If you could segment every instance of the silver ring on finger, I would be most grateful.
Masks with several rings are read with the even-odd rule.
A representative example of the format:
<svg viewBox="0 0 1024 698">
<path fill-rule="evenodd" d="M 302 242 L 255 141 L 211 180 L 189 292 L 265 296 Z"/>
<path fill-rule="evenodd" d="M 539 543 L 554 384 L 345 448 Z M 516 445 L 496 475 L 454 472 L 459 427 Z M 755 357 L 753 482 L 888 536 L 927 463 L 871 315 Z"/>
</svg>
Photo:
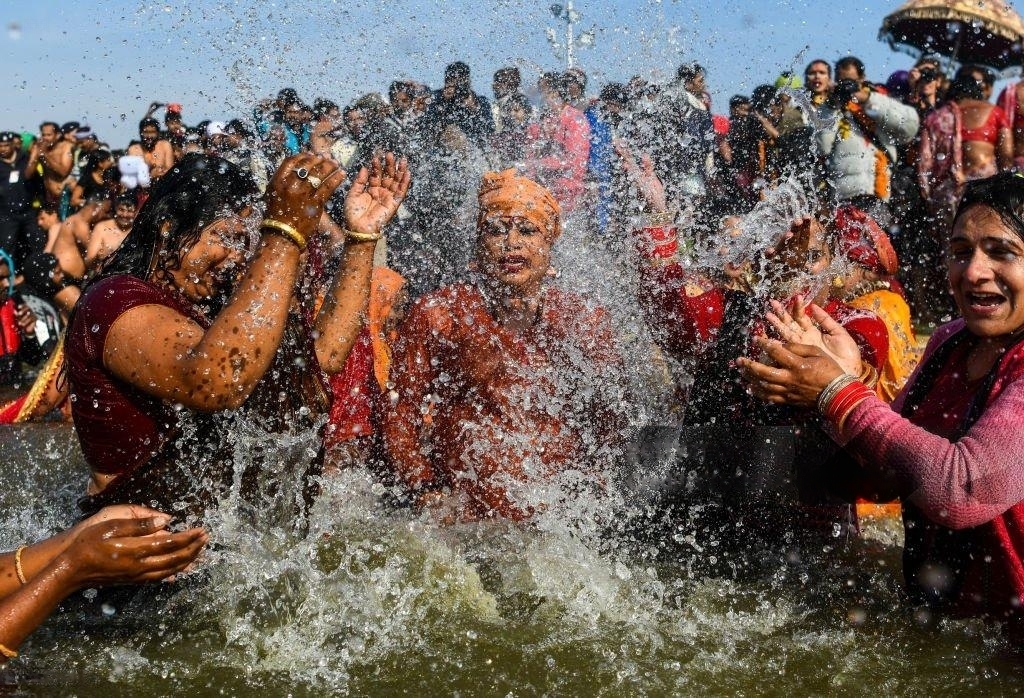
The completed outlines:
<svg viewBox="0 0 1024 698">
<path fill-rule="evenodd" d="M 295 168 L 295 173 L 298 178 L 305 180 L 309 176 L 309 172 L 307 168 L 303 167 Z"/>
<path fill-rule="evenodd" d="M 320 187 L 322 183 L 322 179 L 318 177 L 313 175 L 309 175 L 307 180 L 314 190 Z"/>
</svg>

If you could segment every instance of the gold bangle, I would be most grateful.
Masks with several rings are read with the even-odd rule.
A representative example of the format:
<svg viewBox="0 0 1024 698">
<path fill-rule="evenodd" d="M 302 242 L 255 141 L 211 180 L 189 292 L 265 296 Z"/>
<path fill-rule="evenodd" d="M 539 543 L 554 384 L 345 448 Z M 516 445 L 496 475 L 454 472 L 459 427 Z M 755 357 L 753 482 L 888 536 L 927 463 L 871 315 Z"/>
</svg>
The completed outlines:
<svg viewBox="0 0 1024 698">
<path fill-rule="evenodd" d="M 376 234 L 359 233 L 345 228 L 344 232 L 347 239 L 351 239 L 356 242 L 375 242 L 379 240 L 383 237 L 383 233 L 379 232 Z"/>
<path fill-rule="evenodd" d="M 290 225 L 273 219 L 264 219 L 261 223 L 261 228 L 269 229 L 291 241 L 302 251 L 306 248 L 307 243 L 306 238 L 299 233 L 297 229 Z"/>
<path fill-rule="evenodd" d="M 862 362 L 863 368 L 862 373 L 858 376 L 858 380 L 870 388 L 874 388 L 879 379 L 879 375 L 876 369 L 871 365 L 866 362 Z"/>
<path fill-rule="evenodd" d="M 18 653 L 2 644 L 0 644 L 0 654 L 9 659 L 18 657 Z"/>
<path fill-rule="evenodd" d="M 653 213 L 648 215 L 649 227 L 658 227 L 668 225 L 674 222 L 675 218 L 675 214 L 671 210 L 658 213 Z"/>
<path fill-rule="evenodd" d="M 21 585 L 26 585 L 28 581 L 24 573 L 22 562 L 22 555 L 27 546 L 22 545 L 15 551 L 15 570 Z"/>
</svg>

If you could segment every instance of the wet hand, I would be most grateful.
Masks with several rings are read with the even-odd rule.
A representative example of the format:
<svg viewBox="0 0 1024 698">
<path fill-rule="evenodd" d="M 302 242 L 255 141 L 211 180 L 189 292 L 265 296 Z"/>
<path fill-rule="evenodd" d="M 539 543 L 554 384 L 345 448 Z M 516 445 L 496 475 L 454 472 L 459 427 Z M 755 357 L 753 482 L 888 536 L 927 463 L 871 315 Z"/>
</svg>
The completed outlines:
<svg viewBox="0 0 1024 698">
<path fill-rule="evenodd" d="M 35 329 L 37 318 L 28 306 L 24 304 L 18 304 L 15 309 L 15 319 L 20 330 L 24 335 L 31 336 L 35 334 Z"/>
<path fill-rule="evenodd" d="M 177 533 L 169 533 L 164 530 L 171 520 L 170 516 L 161 514 L 144 518 L 100 520 L 80 531 L 58 560 L 68 567 L 77 588 L 110 584 L 151 582 L 167 578 L 181 571 L 194 561 L 208 539 L 206 532 L 197 528 Z"/>
<path fill-rule="evenodd" d="M 760 336 L 755 342 L 772 365 L 744 357 L 737 358 L 737 365 L 752 394 L 765 402 L 805 407 L 814 407 L 818 397 L 827 385 L 835 378 L 846 373 L 821 347 L 792 343 L 786 343 Z"/>
<path fill-rule="evenodd" d="M 646 203 L 656 212 L 663 212 L 667 210 L 667 198 L 663 184 L 655 172 L 653 162 L 649 154 L 643 153 L 638 163 L 627 143 L 620 139 L 614 139 L 613 144 L 613 149 L 620 158 L 626 171 L 637 186 L 638 191 Z"/>
<path fill-rule="evenodd" d="M 859 349 L 856 343 L 846 330 L 820 307 L 812 303 L 808 305 L 802 296 L 796 296 L 788 308 L 775 300 L 770 302 L 773 312 L 766 313 L 766 318 L 780 339 L 787 343 L 814 346 L 822 350 L 848 374 L 857 375 L 861 369 L 861 358 Z"/>
<path fill-rule="evenodd" d="M 350 231 L 370 236 L 379 235 L 384 226 L 393 218 L 406 195 L 410 185 L 410 175 L 406 158 L 397 159 L 392 153 L 387 153 L 383 161 L 375 156 L 368 167 L 363 167 L 354 180 L 345 199 L 346 225 Z"/>
<path fill-rule="evenodd" d="M 309 236 L 318 224 L 326 202 L 347 176 L 332 159 L 305 153 L 284 160 L 270 182 L 266 192 L 266 218 L 276 220 L 293 226 L 305 237 Z"/>
</svg>

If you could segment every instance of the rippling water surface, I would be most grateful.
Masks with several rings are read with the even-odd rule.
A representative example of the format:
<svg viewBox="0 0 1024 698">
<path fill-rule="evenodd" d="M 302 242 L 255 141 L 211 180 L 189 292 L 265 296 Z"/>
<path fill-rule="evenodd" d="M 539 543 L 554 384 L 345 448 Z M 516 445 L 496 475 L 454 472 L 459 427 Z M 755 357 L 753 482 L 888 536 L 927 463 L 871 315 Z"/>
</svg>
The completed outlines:
<svg viewBox="0 0 1024 698">
<path fill-rule="evenodd" d="M 1017 692 L 1023 673 L 996 631 L 975 622 L 931 622 L 905 606 L 899 592 L 898 526 L 891 522 L 870 525 L 867 536 L 849 546 L 798 551 L 757 560 L 757 571 L 724 577 L 702 575 L 702 562 L 714 553 L 715 543 L 677 531 L 680 543 L 624 541 L 568 522 L 563 511 L 525 528 L 496 523 L 441 528 L 381 505 L 371 483 L 352 470 L 329 482 L 312 515 L 309 535 L 299 540 L 277 531 L 255 532 L 225 513 L 214 527 L 214 544 L 201 570 L 172 585 L 156 585 L 136 594 L 115 591 L 74 598 L 22 647 L 22 656 L 3 669 L 3 684 L 23 695 L 243 695 L 259 690 L 264 695 L 554 695 L 661 696 L 685 694 L 848 694 L 925 695 Z M 7 549 L 57 530 L 71 520 L 72 503 L 85 474 L 67 426 L 6 427 L 1 434 L 3 522 L 0 543 Z M 706 548 L 699 555 L 688 540 Z"/>
</svg>

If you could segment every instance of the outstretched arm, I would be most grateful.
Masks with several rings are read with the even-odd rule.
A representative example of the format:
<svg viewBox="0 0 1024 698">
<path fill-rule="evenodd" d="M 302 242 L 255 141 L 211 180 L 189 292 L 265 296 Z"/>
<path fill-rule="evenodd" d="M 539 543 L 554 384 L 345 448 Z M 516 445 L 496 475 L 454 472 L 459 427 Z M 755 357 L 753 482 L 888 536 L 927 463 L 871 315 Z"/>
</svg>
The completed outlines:
<svg viewBox="0 0 1024 698">
<path fill-rule="evenodd" d="M 194 560 L 207 541 L 207 534 L 200 528 L 173 534 L 163 531 L 171 517 L 145 508 L 121 506 L 108 508 L 64 533 L 23 549 L 20 555 L 9 553 L 0 557 L 0 643 L 7 652 L 3 652 L 0 660 L 8 658 L 18 646 L 53 610 L 70 593 L 90 586 L 157 581 L 179 572 Z M 18 575 L 16 557 L 20 557 L 21 573 L 25 581 L 23 585 Z"/>
<path fill-rule="evenodd" d="M 341 371 L 361 329 L 368 302 L 374 250 L 384 226 L 393 218 L 409 189 L 410 176 L 406 159 L 398 160 L 389 152 L 383 162 L 376 157 L 367 168 L 362 168 L 347 194 L 345 204 L 346 225 L 351 234 L 347 236 L 341 264 L 330 290 L 316 319 L 317 336 L 315 342 L 317 357 L 323 370 L 329 374 Z"/>
</svg>

